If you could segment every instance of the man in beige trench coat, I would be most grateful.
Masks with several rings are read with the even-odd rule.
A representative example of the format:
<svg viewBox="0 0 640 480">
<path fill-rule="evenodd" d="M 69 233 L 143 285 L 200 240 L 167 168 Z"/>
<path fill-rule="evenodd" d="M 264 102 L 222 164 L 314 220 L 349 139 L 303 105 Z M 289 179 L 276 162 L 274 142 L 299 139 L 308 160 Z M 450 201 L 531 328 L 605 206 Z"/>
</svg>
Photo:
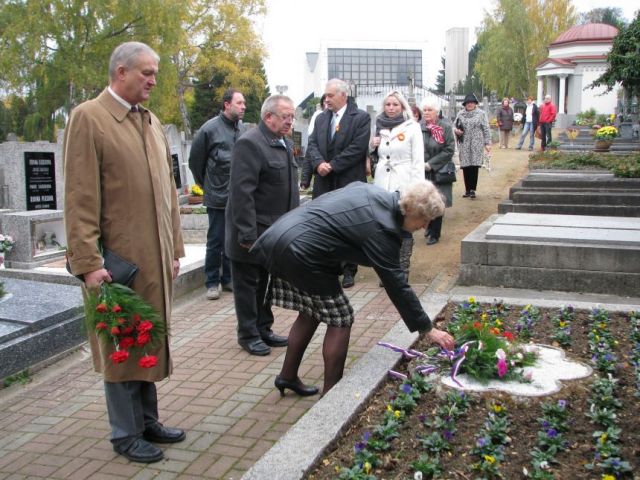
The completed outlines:
<svg viewBox="0 0 640 480">
<path fill-rule="evenodd" d="M 73 110 L 66 128 L 63 149 L 65 169 L 65 195 L 64 210 L 69 262 L 74 275 L 84 275 L 85 288 L 96 288 L 112 279 L 104 268 L 98 243 L 138 266 L 139 270 L 131 287 L 153 306 L 168 326 L 172 300 L 172 281 L 176 278 L 184 252 L 175 184 L 172 172 L 170 152 L 160 123 L 156 116 L 139 104 L 147 100 L 156 82 L 159 57 L 149 46 L 138 42 L 127 42 L 117 47 L 111 57 L 109 67 L 110 85 L 96 98 L 80 105 Z M 132 461 L 148 463 L 163 459 L 163 451 L 151 443 L 172 443 L 184 440 L 186 434 L 180 429 L 164 427 L 158 420 L 156 382 L 168 377 L 172 368 L 167 339 L 152 353 L 158 357 L 158 364 L 151 368 L 140 368 L 136 362 L 112 363 L 108 357 L 114 346 L 99 341 L 93 333 L 88 332 L 95 370 L 104 375 L 107 410 L 112 431 L 111 440 L 115 451 Z"/>
</svg>

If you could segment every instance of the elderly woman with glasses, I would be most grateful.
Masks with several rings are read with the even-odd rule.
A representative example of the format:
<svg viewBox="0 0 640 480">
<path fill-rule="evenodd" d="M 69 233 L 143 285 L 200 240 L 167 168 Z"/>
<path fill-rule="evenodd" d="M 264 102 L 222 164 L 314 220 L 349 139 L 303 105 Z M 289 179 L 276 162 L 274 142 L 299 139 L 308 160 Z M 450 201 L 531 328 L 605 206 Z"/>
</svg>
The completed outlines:
<svg viewBox="0 0 640 480">
<path fill-rule="evenodd" d="M 440 194 L 432 183 L 422 179 L 398 192 L 388 192 L 374 185 L 357 182 L 317 198 L 286 214 L 273 224 L 254 244 L 252 252 L 271 275 L 265 303 L 299 311 L 298 316 L 289 334 L 289 343 L 281 371 L 274 381 L 282 396 L 287 388 L 302 396 L 313 395 L 318 392 L 318 387 L 305 385 L 298 376 L 299 367 L 306 349 L 320 322 L 328 324 L 323 343 L 324 375 L 324 393 L 332 388 L 342 377 L 348 348 L 351 326 L 354 320 L 354 311 L 338 280 L 344 261 L 373 267 L 382 281 L 388 295 L 410 331 L 426 332 L 427 338 L 445 348 L 452 349 L 455 340 L 447 333 L 433 327 L 418 298 L 407 282 L 400 261 L 400 250 L 405 233 L 412 233 L 425 226 L 433 218 L 442 215 L 444 204 Z"/>
<path fill-rule="evenodd" d="M 374 181 L 375 185 L 379 186 L 388 191 L 401 191 L 412 182 L 424 177 L 424 150 L 420 125 L 415 121 L 411 108 L 403 95 L 397 91 L 390 91 L 382 101 L 382 112 L 377 116 L 375 133 L 370 143 L 373 158 L 377 158 Z M 401 265 L 408 279 L 411 256 L 414 242 L 411 232 L 404 232 L 400 257 Z"/>
</svg>

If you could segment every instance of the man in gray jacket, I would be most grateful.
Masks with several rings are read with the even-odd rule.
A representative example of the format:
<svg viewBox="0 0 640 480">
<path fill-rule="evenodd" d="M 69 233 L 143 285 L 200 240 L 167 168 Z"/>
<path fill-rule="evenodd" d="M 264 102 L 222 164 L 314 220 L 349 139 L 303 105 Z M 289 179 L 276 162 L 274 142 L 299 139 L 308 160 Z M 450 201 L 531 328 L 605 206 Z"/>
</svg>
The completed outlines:
<svg viewBox="0 0 640 480">
<path fill-rule="evenodd" d="M 246 128 L 241 122 L 246 108 L 244 96 L 234 89 L 228 89 L 223 96 L 223 110 L 219 115 L 206 122 L 198 131 L 192 143 L 189 159 L 189 166 L 197 183 L 204 188 L 204 205 L 207 209 L 209 224 L 207 235 L 205 263 L 205 277 L 206 297 L 210 300 L 218 300 L 221 290 L 232 291 L 230 263 L 224 252 L 225 222 L 225 212 L 228 196 L 231 154 L 236 141 Z"/>
<path fill-rule="evenodd" d="M 292 152 L 292 143 L 287 137 L 293 125 L 295 108 L 290 98 L 282 95 L 272 95 L 264 101 L 261 111 L 261 120 L 257 128 L 251 129 L 238 140 L 233 152 L 226 220 L 225 250 L 231 261 L 235 308 L 238 322 L 238 344 L 252 355 L 269 355 L 271 347 L 285 347 L 288 342 L 286 337 L 275 334 L 271 328 L 275 320 L 271 309 L 264 301 L 269 275 L 249 250 L 258 237 L 281 216 L 299 205 L 298 167 Z"/>
</svg>

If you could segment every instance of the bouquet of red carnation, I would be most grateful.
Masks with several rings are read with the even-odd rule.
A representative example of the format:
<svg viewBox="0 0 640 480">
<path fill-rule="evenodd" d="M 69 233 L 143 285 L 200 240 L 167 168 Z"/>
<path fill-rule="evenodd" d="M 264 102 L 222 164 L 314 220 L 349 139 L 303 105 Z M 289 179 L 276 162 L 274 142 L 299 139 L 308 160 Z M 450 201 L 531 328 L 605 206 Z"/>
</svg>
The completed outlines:
<svg viewBox="0 0 640 480">
<path fill-rule="evenodd" d="M 87 325 L 90 331 L 94 331 L 99 338 L 107 342 L 112 342 L 116 350 L 108 356 L 114 364 L 123 363 L 131 357 L 138 358 L 138 365 L 143 368 L 151 368 L 157 364 L 157 357 L 146 353 L 146 348 L 153 348 L 167 333 L 166 324 L 161 321 L 156 311 L 141 297 L 131 289 L 123 285 L 115 283 L 104 283 L 98 292 L 89 294 L 88 305 Z"/>
</svg>

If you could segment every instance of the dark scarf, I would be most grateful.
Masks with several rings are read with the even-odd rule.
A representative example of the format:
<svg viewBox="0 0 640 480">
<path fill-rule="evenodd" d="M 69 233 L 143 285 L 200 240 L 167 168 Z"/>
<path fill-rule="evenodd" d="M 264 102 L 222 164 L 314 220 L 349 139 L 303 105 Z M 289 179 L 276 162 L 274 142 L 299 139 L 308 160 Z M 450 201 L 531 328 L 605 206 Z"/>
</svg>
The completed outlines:
<svg viewBox="0 0 640 480">
<path fill-rule="evenodd" d="M 388 117 L 383 111 L 376 119 L 376 133 L 383 129 L 388 129 L 390 130 L 405 122 L 406 120 L 402 114 L 402 113 L 396 117 L 392 118 Z"/>
</svg>

